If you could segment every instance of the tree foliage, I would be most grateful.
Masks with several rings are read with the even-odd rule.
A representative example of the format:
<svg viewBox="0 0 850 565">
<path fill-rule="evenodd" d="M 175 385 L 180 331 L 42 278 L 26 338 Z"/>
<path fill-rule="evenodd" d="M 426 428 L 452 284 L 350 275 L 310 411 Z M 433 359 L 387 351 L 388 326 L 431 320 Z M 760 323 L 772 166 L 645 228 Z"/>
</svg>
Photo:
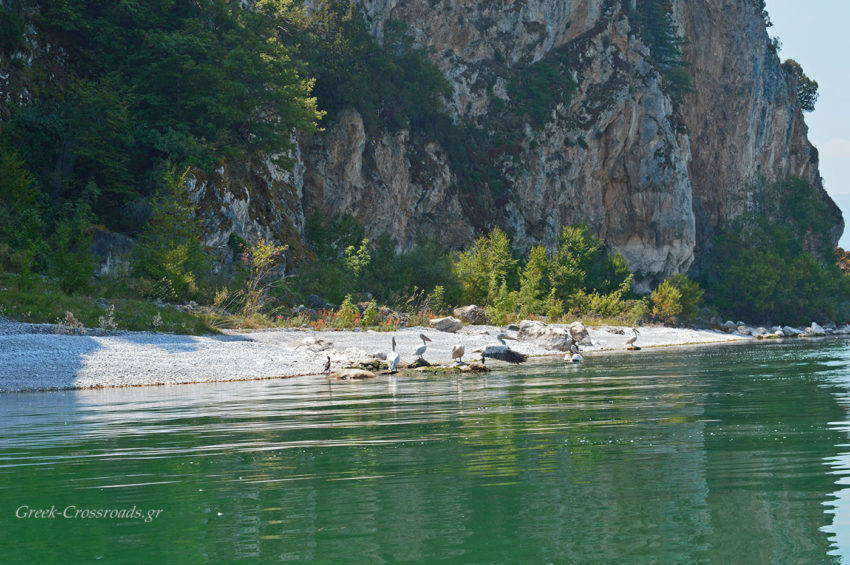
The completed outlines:
<svg viewBox="0 0 850 565">
<path fill-rule="evenodd" d="M 454 266 L 455 272 L 461 284 L 464 302 L 479 304 L 492 304 L 497 298 L 502 287 L 511 287 L 515 284 L 517 260 L 513 256 L 510 240 L 505 232 L 499 228 L 495 228 L 487 235 L 480 238 L 474 243 L 472 248 L 459 254 Z"/>
<path fill-rule="evenodd" d="M 204 245 L 201 231 L 195 219 L 195 207 L 190 198 L 186 182 L 186 173 L 178 175 L 171 170 L 166 175 L 164 189 L 154 200 L 152 216 L 135 249 L 134 267 L 136 276 L 151 280 L 154 284 L 155 297 L 167 300 L 185 300 L 195 297 L 211 272 L 211 259 Z"/>
<path fill-rule="evenodd" d="M 704 292 L 697 282 L 693 281 L 683 274 L 678 274 L 666 279 L 654 289 L 650 296 L 651 314 L 654 318 L 664 323 L 672 325 L 692 322 L 698 314 L 698 308 L 702 301 Z"/>
<path fill-rule="evenodd" d="M 90 183 L 97 185 L 101 195 L 94 209 L 110 224 L 120 218 L 122 206 L 133 194 L 150 195 L 164 162 L 210 170 L 224 160 L 242 160 L 251 155 L 283 153 L 289 147 L 293 129 L 311 129 L 319 115 L 301 64 L 293 59 L 291 47 L 283 42 L 278 30 L 286 24 L 276 6 L 289 2 L 269 0 L 258 2 L 254 11 L 227 0 L 139 0 L 132 2 L 73 0 L 42 2 L 28 0 L 25 13 L 40 42 L 52 45 L 49 56 L 34 55 L 29 70 L 31 99 L 15 108 L 3 134 L 18 146 L 55 207 L 78 198 Z"/>
<path fill-rule="evenodd" d="M 798 103 L 802 110 L 808 112 L 813 112 L 817 101 L 819 97 L 819 87 L 818 83 L 807 76 L 799 63 L 792 59 L 788 59 L 782 65 L 783 69 L 790 78 L 796 88 Z"/>
<path fill-rule="evenodd" d="M 651 58 L 660 71 L 665 80 L 665 85 L 675 101 L 680 101 L 684 95 L 692 90 L 692 78 L 687 70 L 687 65 L 683 58 L 682 49 L 686 42 L 681 36 L 673 16 L 673 0 L 641 0 L 637 5 L 637 20 L 641 36 L 650 49 Z"/>
<path fill-rule="evenodd" d="M 618 289 L 631 273 L 623 257 L 615 253 L 611 253 L 601 240 L 591 235 L 587 226 L 565 226 L 562 230 L 560 244 L 550 263 L 549 274 L 551 285 L 555 290 L 558 297 L 565 300 L 581 289 L 591 292 L 610 293 Z"/>
</svg>

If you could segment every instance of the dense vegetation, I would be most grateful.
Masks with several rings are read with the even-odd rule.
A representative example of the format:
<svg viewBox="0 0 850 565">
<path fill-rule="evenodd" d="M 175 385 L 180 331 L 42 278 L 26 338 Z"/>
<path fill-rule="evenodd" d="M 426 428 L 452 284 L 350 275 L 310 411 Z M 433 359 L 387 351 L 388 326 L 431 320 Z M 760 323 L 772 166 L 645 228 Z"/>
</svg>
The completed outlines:
<svg viewBox="0 0 850 565">
<path fill-rule="evenodd" d="M 721 312 L 731 317 L 762 322 L 804 323 L 813 320 L 845 320 L 850 313 L 846 304 L 850 297 L 850 282 L 837 265 L 829 231 L 835 223 L 839 212 L 810 185 L 801 179 L 791 179 L 765 188 L 754 212 L 739 219 L 735 228 L 719 235 L 707 261 L 708 265 L 700 279 L 711 299 Z"/>
<path fill-rule="evenodd" d="M 387 234 L 370 240 L 352 217 L 309 217 L 306 232 L 307 257 L 288 262 L 284 246 L 231 236 L 232 265 L 222 271 L 205 247 L 188 186 L 192 174 L 209 172 L 226 163 L 273 155 L 285 165 L 293 131 L 313 132 L 326 114 L 332 116 L 349 106 L 359 110 L 368 128 L 408 129 L 439 140 L 458 172 L 459 190 L 480 206 L 498 205 L 507 195 L 493 159 L 516 150 L 518 130 L 546 123 L 557 104 L 568 104 L 575 88 L 569 51 L 558 50 L 508 76 L 502 126 L 493 132 L 451 121 L 443 109 L 449 83 L 423 51 L 414 47 L 403 24 L 388 21 L 382 42 L 375 40 L 352 0 L 323 3 L 309 14 L 293 0 L 257 0 L 250 11 L 232 0 L 22 1 L 0 11 L 0 68 L 19 90 L 0 111 L 0 312 L 29 321 L 59 321 L 73 329 L 79 324 L 195 333 L 216 327 L 288 324 L 391 326 L 399 324 L 398 312 L 412 313 L 411 324 L 460 304 L 478 303 L 496 323 L 525 317 L 690 323 L 702 313 L 703 289 L 682 274 L 661 282 L 649 298 L 636 296 L 627 263 L 582 226 L 565 226 L 555 250 L 537 246 L 518 256 L 507 233 L 495 228 L 465 251 L 453 252 L 424 237 L 404 252 Z M 834 224 L 833 211 L 801 180 L 766 188 L 758 209 L 736 230 L 719 236 L 701 280 L 707 301 L 721 314 L 758 320 L 799 321 L 845 317 L 841 302 L 847 294 L 846 279 L 834 266 L 826 232 Z M 640 1 L 634 20 L 676 101 L 691 87 L 669 0 Z M 92 245 L 96 232 L 132 235 L 136 243 L 127 272 L 96 277 Z M 801 108 L 813 108 L 818 88 L 792 60 L 783 66 L 798 84 Z M 304 303 L 311 306 L 294 316 L 292 307 Z"/>
</svg>

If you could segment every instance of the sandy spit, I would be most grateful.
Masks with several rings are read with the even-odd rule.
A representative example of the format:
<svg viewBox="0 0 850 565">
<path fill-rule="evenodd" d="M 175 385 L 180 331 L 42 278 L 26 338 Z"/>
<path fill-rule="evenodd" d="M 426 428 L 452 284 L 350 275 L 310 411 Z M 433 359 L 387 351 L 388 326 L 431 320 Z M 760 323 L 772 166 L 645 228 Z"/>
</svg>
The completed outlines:
<svg viewBox="0 0 850 565">
<path fill-rule="evenodd" d="M 279 378 L 318 374 L 330 355 L 333 369 L 389 350 L 391 337 L 395 336 L 403 362 L 413 360 L 413 351 L 420 345 L 419 334 L 424 333 L 432 339 L 425 357 L 432 362 L 449 362 L 451 347 L 463 343 L 471 360 L 473 349 L 496 343 L 495 336 L 503 329 L 493 326 L 468 326 L 454 334 L 417 327 L 392 332 L 358 331 L 322 331 L 283 329 L 250 332 L 232 331 L 223 335 L 191 336 L 145 332 L 122 332 L 109 335 L 58 335 L 52 326 L 0 321 L 0 392 L 159 385 Z M 716 331 L 644 326 L 637 344 L 645 347 L 722 342 L 751 338 Z M 593 344 L 584 351 L 622 350 L 627 336 L 613 332 L 614 326 L 588 328 Z M 559 355 L 532 342 L 509 342 L 513 349 L 532 356 Z M 329 343 L 314 343 L 316 339 Z"/>
</svg>

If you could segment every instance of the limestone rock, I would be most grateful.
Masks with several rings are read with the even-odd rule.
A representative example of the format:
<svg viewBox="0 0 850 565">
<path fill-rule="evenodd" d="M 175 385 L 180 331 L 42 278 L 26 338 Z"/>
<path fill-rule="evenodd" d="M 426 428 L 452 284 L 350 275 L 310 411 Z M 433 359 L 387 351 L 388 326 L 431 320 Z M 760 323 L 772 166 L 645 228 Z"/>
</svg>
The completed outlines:
<svg viewBox="0 0 850 565">
<path fill-rule="evenodd" d="M 569 325 L 568 328 L 569 333 L 572 339 L 575 343 L 582 344 L 586 343 L 589 337 L 589 333 L 583 323 L 576 321 Z"/>
<path fill-rule="evenodd" d="M 468 324 L 477 325 L 482 325 L 487 323 L 487 318 L 485 308 L 473 304 L 453 309 L 453 313 L 455 317 Z"/>
<path fill-rule="evenodd" d="M 570 347 L 573 343 L 573 339 L 569 334 L 567 329 L 546 324 L 546 323 L 534 320 L 524 320 L 519 323 L 518 339 L 525 341 L 534 341 L 539 343 L 543 347 L 550 350 L 559 351 L 569 351 Z"/>
<path fill-rule="evenodd" d="M 457 318 L 451 317 L 445 317 L 432 319 L 429 322 L 430 327 L 436 330 L 450 333 L 454 333 L 463 328 L 463 322 Z"/>
<path fill-rule="evenodd" d="M 501 226 L 514 235 L 514 244 L 523 251 L 534 244 L 556 247 L 562 226 L 584 223 L 624 258 L 637 275 L 636 289 L 643 290 L 670 274 L 687 271 L 718 232 L 727 229 L 748 212 L 760 185 L 794 176 L 808 180 L 828 209 L 831 244 L 836 242 L 844 226 L 840 213 L 821 187 L 817 151 L 811 145 L 796 93 L 769 41 L 761 11 L 745 0 L 706 0 L 677 2 L 674 18 L 684 40 L 684 57 L 695 85 L 682 104 L 675 105 L 636 25 L 628 3 L 605 0 L 520 0 L 506 9 L 492 2 L 447 0 L 358 0 L 372 34 L 382 39 L 390 26 L 402 23 L 415 46 L 424 49 L 449 80 L 448 110 L 454 123 L 502 134 L 505 123 L 512 123 L 510 150 L 486 151 L 488 171 L 505 187 L 503 195 L 493 196 L 486 186 L 473 186 L 475 198 L 465 197 L 466 172 L 437 140 L 422 130 L 365 125 L 368 120 L 353 108 L 344 108 L 323 122 L 323 132 L 294 139 L 292 171 L 282 168 L 272 159 L 227 165 L 208 175 L 197 174 L 190 184 L 207 230 L 207 245 L 225 250 L 231 233 L 253 240 L 261 237 L 290 243 L 293 254 L 306 253 L 302 240 L 307 213 L 349 214 L 363 224 L 368 238 L 387 232 L 403 250 L 411 248 L 420 235 L 436 237 L 449 247 L 467 247 L 486 227 Z M 535 119 L 516 109 L 522 95 L 505 87 L 537 63 L 569 68 L 570 80 L 554 81 L 553 102 Z"/>
</svg>

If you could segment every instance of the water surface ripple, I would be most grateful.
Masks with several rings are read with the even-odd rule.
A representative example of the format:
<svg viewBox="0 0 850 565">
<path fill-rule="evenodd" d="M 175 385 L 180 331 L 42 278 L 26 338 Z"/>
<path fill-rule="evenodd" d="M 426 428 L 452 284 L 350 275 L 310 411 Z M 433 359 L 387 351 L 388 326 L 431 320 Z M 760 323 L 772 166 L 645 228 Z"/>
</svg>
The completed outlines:
<svg viewBox="0 0 850 565">
<path fill-rule="evenodd" d="M 541 364 L 482 376 L 381 378 L 372 382 L 338 383 L 319 378 L 130 389 L 115 389 L 0 395 L 0 552 L 10 560 L 231 561 L 239 558 L 321 560 L 525 562 L 555 561 L 838 562 L 850 554 L 850 352 L 845 341 L 717 346 L 595 357 L 580 367 Z M 163 510 L 157 518 L 15 518 L 16 508 L 55 508 Z"/>
</svg>

